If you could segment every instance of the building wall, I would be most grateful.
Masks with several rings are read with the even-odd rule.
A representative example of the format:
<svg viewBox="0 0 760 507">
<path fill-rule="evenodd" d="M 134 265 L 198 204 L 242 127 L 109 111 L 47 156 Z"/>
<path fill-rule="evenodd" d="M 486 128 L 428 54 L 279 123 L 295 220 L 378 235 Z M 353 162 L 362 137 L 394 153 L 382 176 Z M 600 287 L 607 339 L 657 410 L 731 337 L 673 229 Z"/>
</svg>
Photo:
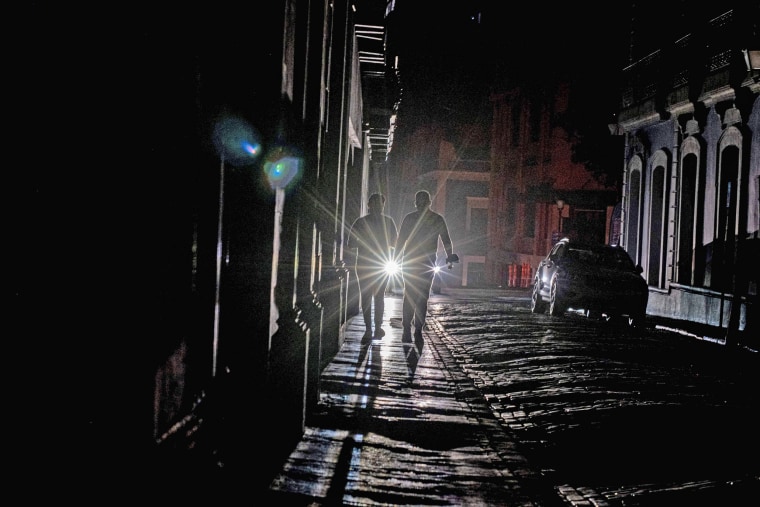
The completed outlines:
<svg viewBox="0 0 760 507">
<path fill-rule="evenodd" d="M 673 34 L 675 44 L 660 49 L 627 67 L 623 75 L 623 99 L 618 128 L 625 134 L 622 240 L 627 251 L 644 267 L 644 275 L 650 286 L 648 314 L 692 321 L 733 330 L 745 330 L 749 323 L 747 317 L 756 311 L 758 269 L 751 260 L 758 253 L 758 183 L 760 176 L 760 117 L 758 71 L 747 70 L 742 57 L 743 41 L 757 40 L 758 7 L 743 6 L 691 26 L 693 33 Z M 669 64 L 663 66 L 666 52 Z"/>
<path fill-rule="evenodd" d="M 403 162 L 399 184 L 395 185 L 401 206 L 391 213 L 400 225 L 404 215 L 414 210 L 414 194 L 419 190 L 427 190 L 433 198 L 431 208 L 446 217 L 455 251 L 461 260 L 450 270 L 446 270 L 441 279 L 442 287 L 481 286 L 490 284 L 483 272 L 488 230 L 488 213 L 491 171 L 490 160 L 477 157 L 487 150 L 488 138 L 482 125 L 463 124 L 453 131 L 448 131 L 440 125 L 432 123 L 418 127 L 411 137 L 409 155 Z M 444 265 L 445 255 L 439 243 L 438 265 Z"/>
<path fill-rule="evenodd" d="M 92 23 L 77 10 L 51 4 L 36 4 L 25 32 L 38 41 L 27 61 L 49 61 L 23 72 L 34 84 L 20 102 L 30 109 L 24 131 L 49 130 L 56 161 L 33 157 L 21 188 L 34 188 L 28 202 L 29 236 L 23 236 L 31 282 L 18 291 L 30 305 L 22 311 L 38 351 L 52 352 L 53 360 L 39 368 L 49 392 L 40 416 L 61 448 L 46 453 L 51 457 L 79 457 L 83 475 L 96 483 L 106 475 L 120 491 L 143 489 L 141 479 L 175 488 L 171 479 L 203 469 L 205 480 L 219 471 L 244 471 L 254 489 L 300 439 L 308 409 L 317 397 L 315 376 L 327 353 L 338 346 L 346 316 L 345 268 L 341 262 L 337 221 L 344 217 L 344 194 L 362 192 L 343 183 L 346 171 L 362 172 L 364 159 L 350 130 L 345 112 L 353 110 L 346 87 L 352 82 L 351 3 L 280 0 L 261 4 L 217 2 L 198 11 L 183 10 L 184 23 L 176 23 L 176 10 L 137 3 L 119 13 L 120 23 Z M 262 448 L 260 435 L 252 432 L 251 413 L 270 443 Z M 38 135 L 32 135 L 28 153 L 38 153 Z M 282 168 L 292 169 L 293 180 L 282 179 Z"/>
<path fill-rule="evenodd" d="M 520 277 L 516 282 L 525 287 L 524 265 L 535 267 L 560 237 L 567 236 L 602 242 L 608 241 L 607 224 L 617 198 L 615 190 L 598 182 L 583 164 L 571 162 L 572 145 L 564 131 L 555 121 L 567 108 L 570 98 L 567 83 L 546 86 L 542 89 L 515 86 L 492 93 L 493 115 L 491 150 L 492 176 L 491 180 L 488 245 L 485 263 L 486 277 L 492 285 L 509 285 L 508 274 L 510 265 L 519 267 Z M 559 209 L 558 200 L 563 200 L 563 207 Z"/>
</svg>

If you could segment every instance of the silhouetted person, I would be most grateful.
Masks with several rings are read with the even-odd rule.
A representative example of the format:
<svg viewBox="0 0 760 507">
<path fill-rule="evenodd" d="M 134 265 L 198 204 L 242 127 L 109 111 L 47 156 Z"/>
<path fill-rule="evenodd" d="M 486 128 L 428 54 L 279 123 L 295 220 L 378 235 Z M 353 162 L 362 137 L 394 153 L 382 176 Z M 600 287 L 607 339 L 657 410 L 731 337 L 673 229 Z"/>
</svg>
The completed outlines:
<svg viewBox="0 0 760 507">
<path fill-rule="evenodd" d="M 411 341 L 411 325 L 415 326 L 414 337 L 420 343 L 427 312 L 427 306 L 434 274 L 439 238 L 447 256 L 446 262 L 454 262 L 453 247 L 446 221 L 443 216 L 430 209 L 431 201 L 430 194 L 425 190 L 416 192 L 415 199 L 416 211 L 407 214 L 402 221 L 396 246 L 396 254 L 401 261 L 404 285 L 402 315 L 403 341 Z"/>
<path fill-rule="evenodd" d="M 383 213 L 385 202 L 385 196 L 379 193 L 374 193 L 368 199 L 368 214 L 358 218 L 352 224 L 347 243 L 348 248 L 357 249 L 355 270 L 360 290 L 360 304 L 365 326 L 365 333 L 362 339 L 367 341 L 373 338 L 380 339 L 386 334 L 381 326 L 384 312 L 384 296 L 389 277 L 386 271 L 386 263 L 393 258 L 393 250 L 397 237 L 397 228 L 394 220 Z M 372 304 L 374 300 L 374 336 L 372 329 Z"/>
</svg>

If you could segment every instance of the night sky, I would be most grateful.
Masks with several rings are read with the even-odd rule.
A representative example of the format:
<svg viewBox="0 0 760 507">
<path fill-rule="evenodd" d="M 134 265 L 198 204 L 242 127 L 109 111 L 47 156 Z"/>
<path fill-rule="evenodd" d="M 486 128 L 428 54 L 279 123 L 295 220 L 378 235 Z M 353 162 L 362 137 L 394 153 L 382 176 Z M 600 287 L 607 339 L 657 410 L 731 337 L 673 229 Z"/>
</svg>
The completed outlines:
<svg viewBox="0 0 760 507">
<path fill-rule="evenodd" d="M 506 82 L 519 84 L 544 83 L 570 77 L 583 91 L 583 100 L 589 100 L 594 106 L 610 109 L 609 104 L 614 101 L 614 74 L 626 65 L 625 14 L 620 7 L 587 4 L 523 5 L 495 0 L 468 2 L 422 0 L 399 2 L 400 27 L 397 31 L 400 74 L 403 92 L 399 112 L 396 150 L 403 151 L 406 136 L 420 123 L 438 121 L 448 124 L 457 121 L 490 122 L 489 92 Z M 600 112 L 600 120 L 606 125 L 605 112 Z"/>
</svg>

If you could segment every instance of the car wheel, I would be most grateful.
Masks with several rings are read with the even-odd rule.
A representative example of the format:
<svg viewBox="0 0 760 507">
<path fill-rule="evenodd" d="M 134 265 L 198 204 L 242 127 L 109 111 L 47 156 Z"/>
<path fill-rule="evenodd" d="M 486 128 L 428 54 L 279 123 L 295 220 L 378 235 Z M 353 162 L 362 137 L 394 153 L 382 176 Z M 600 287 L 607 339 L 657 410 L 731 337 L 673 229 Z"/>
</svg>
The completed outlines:
<svg viewBox="0 0 760 507">
<path fill-rule="evenodd" d="M 555 277 L 552 281 L 550 292 L 549 310 L 549 314 L 553 316 L 559 316 L 563 315 L 566 309 L 558 293 L 558 283 Z"/>
<path fill-rule="evenodd" d="M 539 279 L 536 279 L 533 288 L 531 299 L 531 313 L 544 313 L 546 310 L 546 302 L 541 298 L 540 291 L 541 283 Z"/>
</svg>

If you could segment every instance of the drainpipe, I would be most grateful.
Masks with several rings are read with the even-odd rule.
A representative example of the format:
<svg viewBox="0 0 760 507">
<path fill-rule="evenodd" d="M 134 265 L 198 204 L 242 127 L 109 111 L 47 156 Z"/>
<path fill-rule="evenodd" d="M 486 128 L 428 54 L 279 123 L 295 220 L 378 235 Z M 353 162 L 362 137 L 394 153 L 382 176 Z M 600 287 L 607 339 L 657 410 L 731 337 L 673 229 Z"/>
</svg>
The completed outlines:
<svg viewBox="0 0 760 507">
<path fill-rule="evenodd" d="M 675 235 L 678 230 L 679 216 L 679 210 L 678 199 L 679 189 L 678 185 L 679 179 L 678 169 L 680 164 L 680 145 L 681 131 L 678 116 L 674 116 L 673 129 L 672 159 L 671 166 L 669 200 L 669 217 L 666 244 L 666 264 L 665 289 L 669 290 L 670 285 L 674 278 L 675 274 Z"/>
</svg>

